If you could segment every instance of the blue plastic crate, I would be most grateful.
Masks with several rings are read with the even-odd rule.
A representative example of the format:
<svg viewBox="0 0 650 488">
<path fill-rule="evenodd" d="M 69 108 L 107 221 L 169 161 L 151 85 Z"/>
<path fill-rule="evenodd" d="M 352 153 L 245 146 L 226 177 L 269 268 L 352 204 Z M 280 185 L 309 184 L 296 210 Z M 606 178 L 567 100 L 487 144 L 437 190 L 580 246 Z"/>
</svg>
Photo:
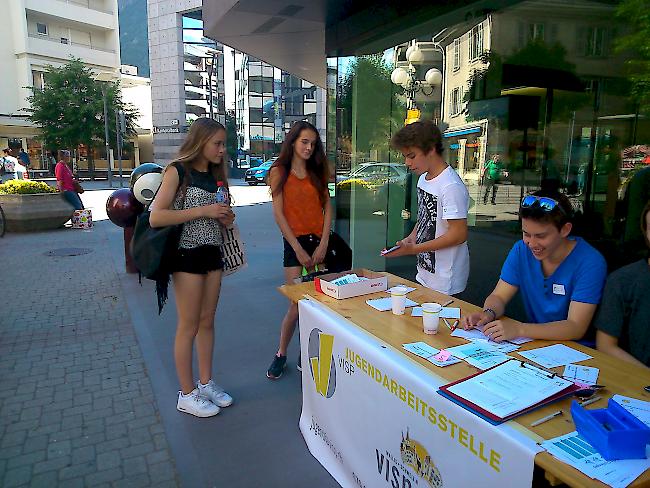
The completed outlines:
<svg viewBox="0 0 650 488">
<path fill-rule="evenodd" d="M 616 402 L 610 398 L 607 409 L 586 410 L 574 400 L 571 406 L 571 412 L 577 432 L 595 448 L 605 460 L 630 459 L 646 459 L 646 445 L 650 444 L 650 428 Z"/>
</svg>

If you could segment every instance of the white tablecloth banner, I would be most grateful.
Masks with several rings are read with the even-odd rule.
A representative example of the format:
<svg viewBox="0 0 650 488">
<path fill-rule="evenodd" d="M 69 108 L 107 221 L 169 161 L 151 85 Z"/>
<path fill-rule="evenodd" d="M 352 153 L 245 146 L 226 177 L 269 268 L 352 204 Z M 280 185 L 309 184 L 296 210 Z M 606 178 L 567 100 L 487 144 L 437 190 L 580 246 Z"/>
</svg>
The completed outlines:
<svg viewBox="0 0 650 488">
<path fill-rule="evenodd" d="M 522 487 L 531 485 L 535 454 L 541 450 L 534 441 L 507 424 L 494 426 L 439 395 L 436 390 L 444 381 L 314 300 L 300 300 L 299 305 L 301 348 L 303 360 L 303 406 L 300 421 L 300 428 L 310 451 L 343 487 L 358 487 L 427 488 L 480 486 L 485 487 Z"/>
</svg>

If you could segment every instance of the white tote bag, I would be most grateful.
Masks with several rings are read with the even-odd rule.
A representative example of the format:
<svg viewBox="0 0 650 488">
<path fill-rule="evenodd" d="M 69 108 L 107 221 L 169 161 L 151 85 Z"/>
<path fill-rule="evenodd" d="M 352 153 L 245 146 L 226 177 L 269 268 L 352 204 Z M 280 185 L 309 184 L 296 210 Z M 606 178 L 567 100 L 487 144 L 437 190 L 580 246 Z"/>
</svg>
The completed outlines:
<svg viewBox="0 0 650 488">
<path fill-rule="evenodd" d="M 247 266 L 244 244 L 241 238 L 239 228 L 235 223 L 229 226 L 224 226 L 221 228 L 224 241 L 221 247 L 221 251 L 224 265 L 223 272 L 224 275 L 229 275 Z"/>
</svg>

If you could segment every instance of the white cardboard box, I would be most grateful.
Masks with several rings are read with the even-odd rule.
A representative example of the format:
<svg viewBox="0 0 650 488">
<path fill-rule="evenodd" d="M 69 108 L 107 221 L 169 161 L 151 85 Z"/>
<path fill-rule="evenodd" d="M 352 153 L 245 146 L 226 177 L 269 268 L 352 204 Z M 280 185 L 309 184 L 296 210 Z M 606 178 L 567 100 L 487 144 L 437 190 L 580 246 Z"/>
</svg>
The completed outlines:
<svg viewBox="0 0 650 488">
<path fill-rule="evenodd" d="M 348 271 L 323 275 L 315 278 L 314 282 L 316 290 L 337 299 L 342 299 L 365 295 L 387 290 L 388 284 L 388 278 L 382 274 L 365 269 L 354 269 Z M 331 282 L 332 280 L 351 273 L 355 273 L 360 277 L 365 277 L 369 279 L 358 282 L 342 285 L 336 285 Z"/>
</svg>

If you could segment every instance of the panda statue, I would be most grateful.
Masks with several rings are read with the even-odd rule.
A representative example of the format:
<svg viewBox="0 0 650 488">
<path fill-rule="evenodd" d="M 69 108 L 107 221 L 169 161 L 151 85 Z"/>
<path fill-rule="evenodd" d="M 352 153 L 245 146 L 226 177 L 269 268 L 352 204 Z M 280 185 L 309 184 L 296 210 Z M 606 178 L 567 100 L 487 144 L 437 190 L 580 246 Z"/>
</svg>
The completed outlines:
<svg viewBox="0 0 650 488">
<path fill-rule="evenodd" d="M 145 163 L 133 169 L 130 179 L 130 187 L 136 199 L 146 207 L 152 202 L 159 187 L 162 181 L 162 177 L 163 167 L 153 163 Z"/>
</svg>

